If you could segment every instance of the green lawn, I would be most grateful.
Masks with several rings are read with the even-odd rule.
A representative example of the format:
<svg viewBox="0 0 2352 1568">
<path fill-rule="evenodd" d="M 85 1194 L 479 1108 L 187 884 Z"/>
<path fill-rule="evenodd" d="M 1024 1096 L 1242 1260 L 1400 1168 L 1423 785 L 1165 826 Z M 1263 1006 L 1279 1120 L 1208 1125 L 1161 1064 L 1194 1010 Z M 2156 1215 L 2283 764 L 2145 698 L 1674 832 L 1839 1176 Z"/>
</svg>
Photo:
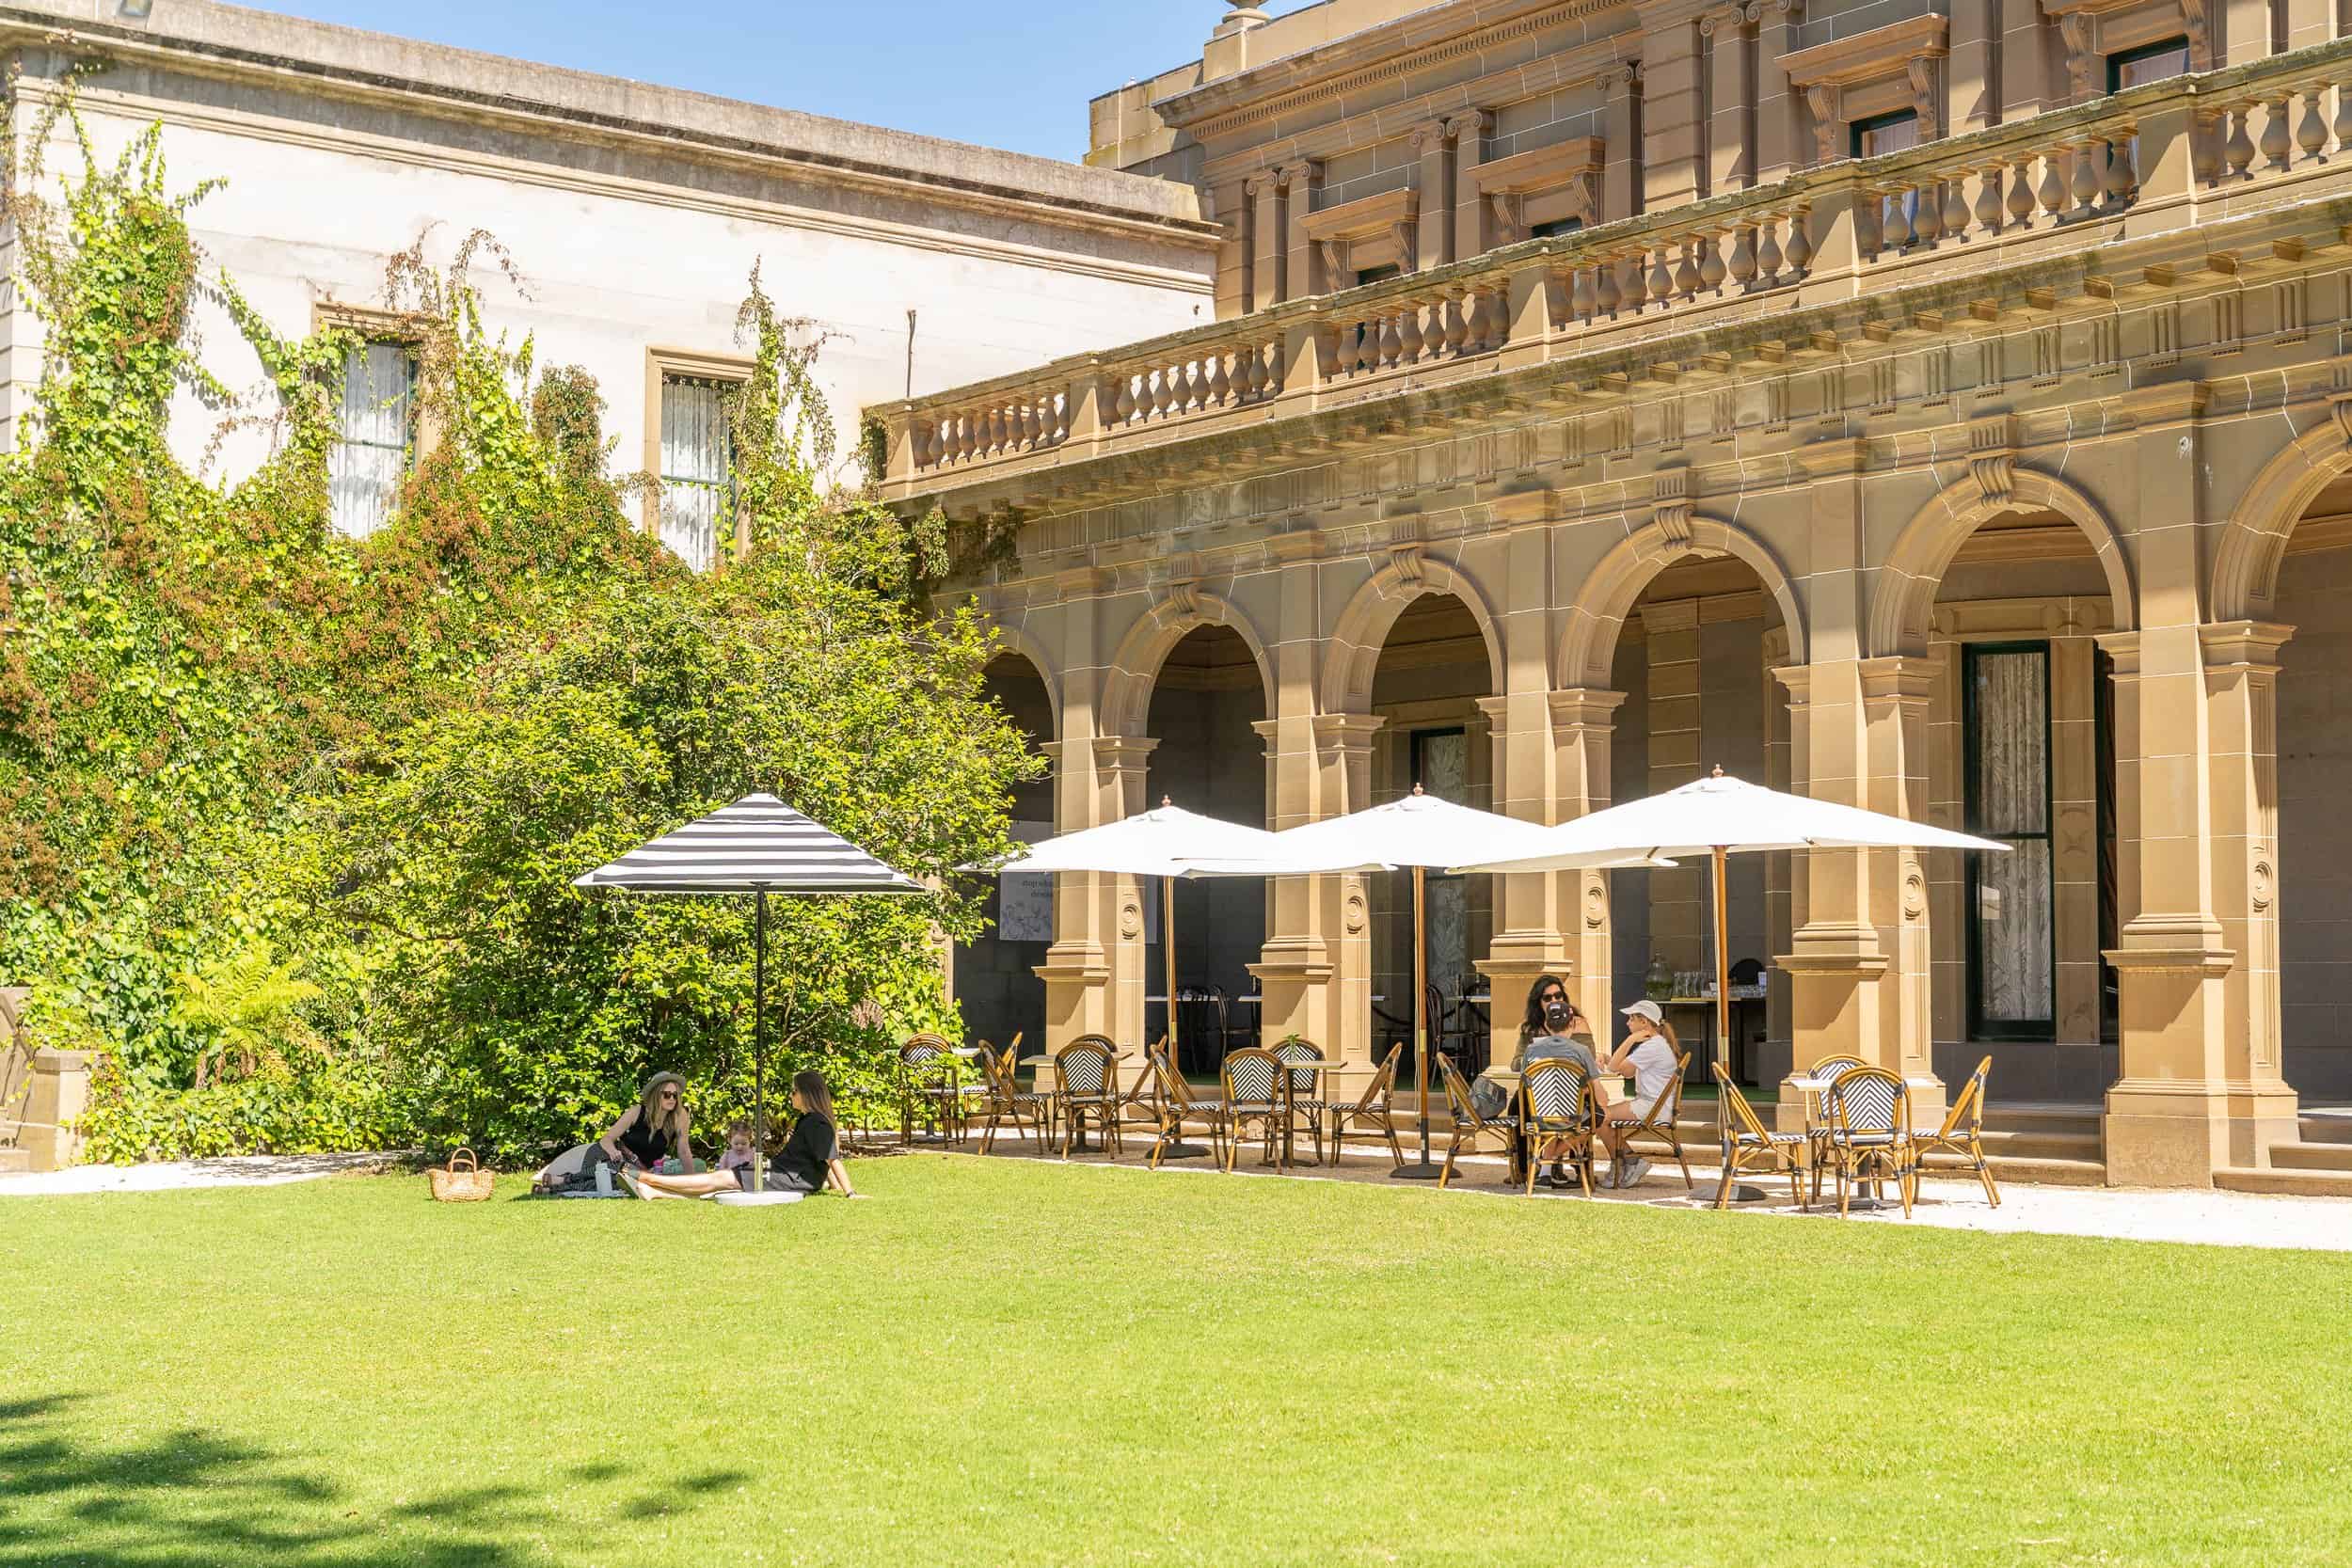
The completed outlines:
<svg viewBox="0 0 2352 1568">
<path fill-rule="evenodd" d="M 0 1565 L 480 1565 L 1165 1563 L 2343 1563 L 2352 1550 L 2352 1259 L 2334 1256 L 2002 1236 L 1435 1192 L 926 1157 L 860 1161 L 870 1201 L 755 1211 L 615 1203 L 430 1205 L 421 1178 L 353 1178 L 273 1189 L 0 1201 L 8 1338 L 0 1364 Z"/>
</svg>

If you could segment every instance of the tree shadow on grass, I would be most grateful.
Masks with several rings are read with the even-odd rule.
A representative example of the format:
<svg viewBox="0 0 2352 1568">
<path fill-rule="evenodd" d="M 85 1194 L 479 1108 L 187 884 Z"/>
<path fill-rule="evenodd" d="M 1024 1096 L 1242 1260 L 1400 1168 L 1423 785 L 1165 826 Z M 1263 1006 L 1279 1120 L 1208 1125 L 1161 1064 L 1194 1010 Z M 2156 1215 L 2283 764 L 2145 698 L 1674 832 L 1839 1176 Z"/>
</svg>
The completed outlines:
<svg viewBox="0 0 2352 1568">
<path fill-rule="evenodd" d="M 310 1568 L 356 1568 L 395 1562 L 424 1568 L 524 1568 L 555 1560 L 542 1543 L 566 1531 L 532 1488 L 500 1484 L 453 1489 L 372 1510 L 358 1505 L 338 1482 L 301 1470 L 289 1456 L 197 1429 L 118 1445 L 93 1441 L 73 1416 L 78 1396 L 60 1395 L 0 1402 L 0 1568 L 73 1564 L 83 1568 L 218 1568 L 226 1564 Z M 746 1479 L 735 1471 L 702 1471 L 611 1502 L 620 1518 L 643 1518 L 691 1510 L 701 1498 Z M 618 1481 L 618 1468 L 596 1465 L 573 1480 Z"/>
</svg>

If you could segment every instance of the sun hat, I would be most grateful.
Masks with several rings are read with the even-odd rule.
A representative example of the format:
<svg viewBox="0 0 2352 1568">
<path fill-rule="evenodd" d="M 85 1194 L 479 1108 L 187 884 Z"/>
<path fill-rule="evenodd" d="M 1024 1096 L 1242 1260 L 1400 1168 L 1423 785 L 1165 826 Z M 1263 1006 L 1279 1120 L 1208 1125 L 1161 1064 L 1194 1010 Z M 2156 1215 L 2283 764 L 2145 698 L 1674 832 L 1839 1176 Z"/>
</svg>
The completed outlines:
<svg viewBox="0 0 2352 1568">
<path fill-rule="evenodd" d="M 1663 1024 L 1662 1012 L 1658 1003 L 1645 998 L 1620 1010 L 1623 1016 L 1643 1018 L 1654 1024 Z"/>
<path fill-rule="evenodd" d="M 641 1090 L 641 1100 L 650 1097 L 665 1085 L 675 1084 L 679 1088 L 682 1100 L 684 1081 L 680 1074 L 665 1070 L 657 1072 L 646 1080 Z"/>
</svg>

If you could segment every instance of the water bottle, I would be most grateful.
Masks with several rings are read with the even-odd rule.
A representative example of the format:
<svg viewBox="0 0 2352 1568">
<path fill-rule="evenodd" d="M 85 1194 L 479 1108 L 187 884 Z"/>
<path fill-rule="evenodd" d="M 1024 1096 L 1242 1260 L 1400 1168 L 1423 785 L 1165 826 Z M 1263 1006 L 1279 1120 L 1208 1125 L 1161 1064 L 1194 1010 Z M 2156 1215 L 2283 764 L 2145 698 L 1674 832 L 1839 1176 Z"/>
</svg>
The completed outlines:
<svg viewBox="0 0 2352 1568">
<path fill-rule="evenodd" d="M 599 1196 L 612 1196 L 614 1191 L 612 1168 L 609 1163 L 599 1161 L 595 1164 L 594 1178 L 596 1194 Z"/>
</svg>

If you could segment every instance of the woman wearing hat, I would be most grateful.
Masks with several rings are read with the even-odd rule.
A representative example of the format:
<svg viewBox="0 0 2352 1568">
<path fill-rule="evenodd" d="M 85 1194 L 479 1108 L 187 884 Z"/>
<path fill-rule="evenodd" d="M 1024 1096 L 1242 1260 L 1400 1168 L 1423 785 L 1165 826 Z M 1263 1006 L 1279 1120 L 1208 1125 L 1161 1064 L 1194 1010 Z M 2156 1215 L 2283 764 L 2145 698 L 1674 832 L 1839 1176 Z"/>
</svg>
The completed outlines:
<svg viewBox="0 0 2352 1568">
<path fill-rule="evenodd" d="M 683 1081 L 676 1073 L 661 1071 L 646 1080 L 638 1103 L 623 1113 L 596 1142 L 610 1161 L 625 1169 L 657 1169 L 664 1159 L 675 1158 L 684 1172 L 694 1168 L 689 1142 L 690 1117 L 682 1100 Z"/>
<path fill-rule="evenodd" d="M 1621 1010 L 1627 1022 L 1627 1038 L 1618 1051 L 1600 1065 L 1602 1073 L 1632 1076 L 1635 1085 L 1631 1098 L 1607 1106 L 1601 1135 L 1611 1151 L 1613 1185 L 1622 1188 L 1635 1186 L 1649 1168 L 1649 1161 L 1630 1157 L 1627 1129 L 1641 1122 L 1671 1084 L 1680 1053 L 1678 1041 L 1657 1002 L 1644 999 Z"/>
</svg>

